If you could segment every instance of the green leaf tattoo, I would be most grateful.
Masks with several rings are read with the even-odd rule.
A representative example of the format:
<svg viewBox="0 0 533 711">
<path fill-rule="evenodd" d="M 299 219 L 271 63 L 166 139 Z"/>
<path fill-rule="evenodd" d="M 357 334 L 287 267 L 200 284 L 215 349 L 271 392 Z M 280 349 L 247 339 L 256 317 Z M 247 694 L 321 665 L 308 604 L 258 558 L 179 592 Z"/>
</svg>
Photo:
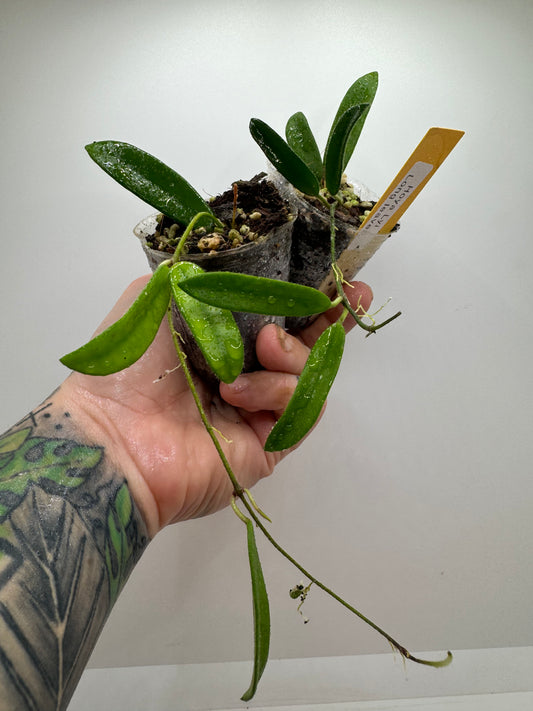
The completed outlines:
<svg viewBox="0 0 533 711">
<path fill-rule="evenodd" d="M 127 485 L 124 483 L 118 490 L 113 504 L 110 508 L 107 519 L 108 535 L 105 546 L 105 557 L 109 578 L 109 585 L 111 604 L 115 602 L 122 587 L 125 583 L 131 569 L 130 562 L 134 552 L 133 544 L 126 531 L 131 522 L 133 513 L 133 505 Z"/>
<path fill-rule="evenodd" d="M 52 439 L 29 436 L 28 430 L 22 430 L 0 440 L 0 523 L 19 505 L 32 484 L 55 486 L 64 490 L 77 487 L 83 482 L 89 471 L 101 461 L 102 453 L 99 448 L 84 446 L 65 439 Z M 9 452 L 4 449 L 17 443 L 16 448 Z"/>
</svg>

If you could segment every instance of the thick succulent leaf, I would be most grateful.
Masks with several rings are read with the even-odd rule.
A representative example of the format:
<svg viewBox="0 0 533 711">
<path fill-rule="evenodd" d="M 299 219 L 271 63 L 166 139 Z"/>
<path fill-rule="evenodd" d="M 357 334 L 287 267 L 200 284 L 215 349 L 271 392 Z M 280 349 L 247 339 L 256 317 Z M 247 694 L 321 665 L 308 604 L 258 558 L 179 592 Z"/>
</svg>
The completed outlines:
<svg viewBox="0 0 533 711">
<path fill-rule="evenodd" d="M 233 311 L 280 316 L 306 316 L 324 312 L 333 306 L 330 299 L 323 293 L 313 288 L 284 281 L 230 272 L 210 272 L 184 280 L 179 284 L 182 289 L 199 301 Z"/>
<path fill-rule="evenodd" d="M 261 120 L 254 118 L 250 120 L 250 133 L 273 166 L 280 173 L 297 189 L 307 195 L 318 195 L 320 187 L 318 180 L 310 169 L 304 162 L 285 141 L 281 136 Z"/>
<path fill-rule="evenodd" d="M 116 141 L 101 141 L 87 145 L 86 149 L 91 158 L 107 173 L 119 183 L 156 209 L 182 225 L 187 225 L 198 213 L 211 211 L 204 200 L 186 180 L 172 169 L 153 156 L 132 145 Z M 212 221 L 207 217 L 199 221 L 198 225 L 208 225 Z"/>
<path fill-rule="evenodd" d="M 205 273 L 203 269 L 197 265 L 190 262 L 180 261 L 171 268 L 170 279 L 173 296 L 178 307 L 206 360 L 211 369 L 220 380 L 227 383 L 233 382 L 242 370 L 244 358 L 244 348 L 241 334 L 231 311 L 215 307 L 199 301 L 181 289 L 181 283 L 186 279 Z"/>
<path fill-rule="evenodd" d="M 292 149 L 303 161 L 309 168 L 320 183 L 323 169 L 321 156 L 315 139 L 305 115 L 301 112 L 297 112 L 291 116 L 288 120 L 285 131 L 288 144 Z"/>
<path fill-rule="evenodd" d="M 120 371 L 130 366 L 142 356 L 154 339 L 170 302 L 169 263 L 163 262 L 126 313 L 117 321 L 100 334 L 84 345 L 59 359 L 63 364 L 73 370 L 91 375 L 106 375 Z"/>
<path fill-rule="evenodd" d="M 279 451 L 287 449 L 297 444 L 311 429 L 320 415 L 321 411 L 338 370 L 342 357 L 345 339 L 345 333 L 342 324 L 336 322 L 323 332 L 314 345 L 299 379 L 295 390 L 283 414 L 271 431 L 265 445 L 265 451 Z"/>
<path fill-rule="evenodd" d="M 342 171 L 344 171 L 354 151 L 367 116 L 375 96 L 378 86 L 378 74 L 375 70 L 361 77 L 354 82 L 348 90 L 342 100 L 332 125 L 330 135 L 334 129 L 336 124 L 340 118 L 347 110 L 353 106 L 364 103 L 369 104 L 352 129 L 345 148 Z"/>
<path fill-rule="evenodd" d="M 247 540 L 249 561 L 252 585 L 253 601 L 254 635 L 254 663 L 251 684 L 240 700 L 248 701 L 253 697 L 268 660 L 271 628 L 269 604 L 267 592 L 261 565 L 257 549 L 253 524 L 248 518 L 246 522 L 247 530 Z"/>
<path fill-rule="evenodd" d="M 346 145 L 352 130 L 354 126 L 367 107 L 366 103 L 349 108 L 339 119 L 329 137 L 324 156 L 324 169 L 325 183 L 328 190 L 332 195 L 336 194 L 340 188 L 341 180 L 344 168 L 344 158 Z"/>
</svg>

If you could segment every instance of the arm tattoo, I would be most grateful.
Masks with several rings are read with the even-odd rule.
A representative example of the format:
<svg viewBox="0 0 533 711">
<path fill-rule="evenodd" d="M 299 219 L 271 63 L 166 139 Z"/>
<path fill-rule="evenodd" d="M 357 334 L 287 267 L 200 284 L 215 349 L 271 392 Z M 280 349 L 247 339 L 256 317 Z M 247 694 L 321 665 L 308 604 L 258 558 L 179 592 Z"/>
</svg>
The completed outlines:
<svg viewBox="0 0 533 711">
<path fill-rule="evenodd" d="M 107 616 L 128 576 L 148 543 L 145 525 L 130 495 L 126 481 L 113 470 L 106 457 L 104 449 L 82 440 L 69 413 L 55 410 L 53 403 L 49 401 L 0 437 L 0 711 L 59 711 L 66 708 Z"/>
</svg>

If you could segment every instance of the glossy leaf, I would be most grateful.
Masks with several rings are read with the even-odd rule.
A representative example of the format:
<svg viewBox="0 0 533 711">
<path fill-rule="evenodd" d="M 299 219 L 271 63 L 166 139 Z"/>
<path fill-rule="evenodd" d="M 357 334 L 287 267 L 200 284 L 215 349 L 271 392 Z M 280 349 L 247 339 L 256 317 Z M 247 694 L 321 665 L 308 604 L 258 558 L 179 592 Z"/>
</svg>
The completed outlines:
<svg viewBox="0 0 533 711">
<path fill-rule="evenodd" d="M 250 122 L 250 132 L 252 136 L 276 170 L 280 173 L 297 189 L 307 195 L 318 195 L 320 187 L 319 181 L 310 169 L 278 133 L 261 120 L 253 118 Z"/>
<path fill-rule="evenodd" d="M 342 357 L 345 339 L 345 333 L 342 324 L 336 322 L 323 332 L 313 347 L 300 377 L 293 395 L 281 417 L 271 431 L 265 445 L 265 451 L 280 451 L 296 445 L 309 431 L 318 419 L 338 370 Z"/>
<path fill-rule="evenodd" d="M 248 555 L 251 575 L 253 599 L 254 639 L 254 664 L 252 678 L 250 685 L 246 692 L 242 695 L 241 700 L 248 701 L 253 697 L 268 660 L 270 640 L 270 614 L 268 597 L 261 565 L 257 549 L 253 524 L 251 520 L 246 519 Z"/>
<path fill-rule="evenodd" d="M 323 312 L 331 308 L 332 303 L 326 295 L 314 288 L 273 279 L 229 272 L 209 272 L 186 280 L 180 284 L 182 289 L 202 302 L 234 311 L 280 316 L 306 316 Z"/>
<path fill-rule="evenodd" d="M 178 307 L 206 360 L 211 369 L 222 382 L 232 383 L 242 370 L 244 358 L 244 347 L 239 329 L 231 312 L 225 309 L 221 309 L 201 302 L 191 296 L 181 289 L 181 282 L 193 276 L 205 273 L 203 269 L 197 265 L 186 261 L 182 261 L 175 264 L 170 270 L 170 282 L 174 299 Z"/>
<path fill-rule="evenodd" d="M 198 213 L 211 211 L 207 204 L 190 184 L 181 176 L 158 159 L 133 145 L 116 141 L 101 141 L 87 145 L 86 149 L 91 158 L 107 173 L 119 183 L 156 209 L 182 225 L 187 225 Z M 203 218 L 196 224 L 205 226 L 211 223 L 210 218 Z"/>
<path fill-rule="evenodd" d="M 285 131 L 287 142 L 290 147 L 302 160 L 306 164 L 320 183 L 322 177 L 323 167 L 320 152 L 307 120 L 305 116 L 301 111 L 292 115 L 288 120 Z"/>
<path fill-rule="evenodd" d="M 350 107 L 339 119 L 329 137 L 324 156 L 324 169 L 325 183 L 328 190 L 332 195 L 336 194 L 340 188 L 341 180 L 344 168 L 344 158 L 346 145 L 352 130 L 354 126 L 366 108 L 366 104 Z"/>
<path fill-rule="evenodd" d="M 378 86 L 378 73 L 374 71 L 367 74 L 356 80 L 348 90 L 342 100 L 332 125 L 331 133 L 341 116 L 351 107 L 361 104 L 368 104 L 368 106 L 364 111 L 352 129 L 345 148 L 342 171 L 344 171 L 354 151 L 367 116 L 375 96 Z"/>
<path fill-rule="evenodd" d="M 126 313 L 117 321 L 86 344 L 59 359 L 64 365 L 73 370 L 92 375 L 106 375 L 120 371 L 130 366 L 142 356 L 154 339 L 170 302 L 169 263 L 164 262 L 158 268 L 148 283 Z"/>
</svg>

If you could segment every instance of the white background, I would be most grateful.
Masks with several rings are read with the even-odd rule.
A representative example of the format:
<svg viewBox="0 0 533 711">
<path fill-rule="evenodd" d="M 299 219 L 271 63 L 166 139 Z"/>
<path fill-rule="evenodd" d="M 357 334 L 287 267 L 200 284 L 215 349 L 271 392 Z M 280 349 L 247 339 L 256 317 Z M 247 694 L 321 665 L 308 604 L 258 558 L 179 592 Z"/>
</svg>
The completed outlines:
<svg viewBox="0 0 533 711">
<path fill-rule="evenodd" d="M 525 0 L 381 1 L 208 1 L 2 0 L 1 21 L 1 192 L 3 216 L 0 294 L 2 312 L 0 429 L 4 430 L 44 398 L 67 375 L 57 358 L 85 341 L 130 280 L 147 270 L 131 228 L 153 210 L 115 184 L 92 163 L 82 148 L 87 142 L 110 138 L 134 143 L 165 160 L 208 197 L 265 168 L 264 158 L 247 132 L 249 118 L 257 115 L 281 131 L 289 114 L 303 109 L 322 146 L 343 93 L 356 77 L 374 69 L 380 72 L 380 89 L 348 172 L 381 193 L 429 127 L 438 125 L 467 131 L 463 139 L 402 220 L 402 231 L 385 245 L 359 275 L 372 286 L 378 306 L 390 296 L 404 316 L 374 338 L 353 334 L 323 422 L 311 439 L 256 490 L 256 497 L 273 518 L 273 533 L 302 562 L 413 651 L 528 646 L 533 644 L 531 542 L 533 537 L 531 259 L 531 86 L 533 5 Z M 251 658 L 251 606 L 243 525 L 229 511 L 167 529 L 151 544 L 111 616 L 90 663 L 95 667 L 240 661 Z M 312 622 L 304 626 L 287 592 L 301 577 L 262 540 L 261 551 L 272 607 L 272 656 L 279 659 L 369 654 L 389 651 L 386 642 L 315 590 L 304 608 Z"/>
</svg>

